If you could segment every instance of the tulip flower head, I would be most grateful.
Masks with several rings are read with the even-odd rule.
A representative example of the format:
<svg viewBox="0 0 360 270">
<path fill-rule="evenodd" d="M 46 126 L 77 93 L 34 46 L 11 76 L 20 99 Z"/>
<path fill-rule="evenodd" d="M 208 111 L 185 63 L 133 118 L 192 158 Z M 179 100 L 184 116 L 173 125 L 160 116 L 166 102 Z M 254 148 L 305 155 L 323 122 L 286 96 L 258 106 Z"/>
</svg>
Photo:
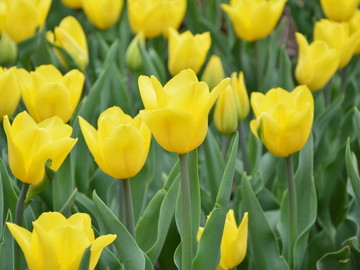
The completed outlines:
<svg viewBox="0 0 360 270">
<path fill-rule="evenodd" d="M 271 33 L 276 26 L 283 11 L 287 0 L 231 0 L 230 5 L 226 4 L 221 4 L 222 9 L 227 13 L 234 27 L 236 35 L 241 39 L 251 42 L 265 37 Z"/>
<path fill-rule="evenodd" d="M 349 22 L 350 26 L 351 34 L 355 34 L 356 32 L 360 31 L 360 9 L 358 9 L 350 20 Z M 354 53 L 356 54 L 360 54 L 360 41 L 359 41 Z"/>
<path fill-rule="evenodd" d="M 142 32 L 146 38 L 151 38 L 163 35 L 164 37 L 168 37 L 169 28 L 173 28 L 178 29 L 185 15 L 187 0 L 128 0 L 128 14 L 130 26 L 132 31 L 137 34 L 137 33 Z"/>
<path fill-rule="evenodd" d="M 43 27 L 51 5 L 52 0 L 35 0 L 31 1 L 25 0 L 0 0 L 0 33 L 5 32 L 17 43 L 25 40 L 29 38 L 35 34 L 37 29 Z"/>
<path fill-rule="evenodd" d="M 349 24 L 343 22 L 341 23 L 332 21 L 325 19 L 323 19 L 315 23 L 314 32 L 314 40 L 322 40 L 328 43 L 329 47 L 336 49 L 340 55 L 339 69 L 345 67 L 350 61 L 359 43 L 360 39 L 360 31 L 358 31 L 351 33 Z"/>
<path fill-rule="evenodd" d="M 238 227 L 235 219 L 234 212 L 231 208 L 226 216 L 220 250 L 221 254 L 221 258 L 217 270 L 227 270 L 231 269 L 235 267 L 241 263 L 245 257 L 247 249 L 248 227 L 248 214 L 249 213 L 245 212 L 242 220 Z M 198 231 L 197 238 L 199 242 L 203 232 L 204 228 L 200 227 Z"/>
<path fill-rule="evenodd" d="M 139 45 L 145 46 L 145 38 L 142 32 L 139 32 L 133 39 L 130 43 L 126 51 L 125 57 L 125 61 L 130 70 L 135 71 L 141 70 L 142 64 L 142 59 L 139 47 Z"/>
<path fill-rule="evenodd" d="M 312 93 L 305 85 L 296 87 L 291 93 L 281 88 L 275 88 L 268 91 L 265 95 L 255 91 L 251 95 L 251 106 L 257 119 L 250 121 L 251 130 L 255 136 L 259 138 L 273 155 L 279 157 L 286 157 L 293 153 L 302 149 L 309 137 L 312 125 L 314 112 L 314 103 Z"/>
<path fill-rule="evenodd" d="M 212 55 L 209 60 L 204 70 L 201 80 L 207 83 L 210 89 L 214 88 L 225 76 L 224 75 L 224 70 L 221 61 L 220 57 L 216 55 Z"/>
<path fill-rule="evenodd" d="M 72 131 L 72 127 L 65 124 L 59 117 L 55 116 L 37 124 L 25 111 L 17 115 L 11 125 L 7 116 L 4 117 L 4 129 L 6 134 L 8 145 L 8 157 L 10 168 L 14 176 L 23 182 L 30 184 L 36 184 L 44 177 L 45 171 L 45 164 L 47 160 L 51 159 L 51 164 L 50 168 L 57 171 L 75 144 L 77 139 L 70 138 Z"/>
<path fill-rule="evenodd" d="M 97 263 L 104 248 L 116 239 L 116 235 L 112 234 L 105 235 L 95 238 L 94 232 L 91 226 L 91 219 L 89 215 L 84 213 L 77 213 L 66 219 L 60 212 L 47 212 L 40 215 L 38 219 L 33 222 L 33 228 L 32 232 L 13 223 L 6 223 L 11 233 L 24 253 L 29 270 L 44 270 L 48 269 L 59 270 L 63 269 L 70 270 L 76 270 L 80 267 L 81 260 L 86 248 L 90 247 L 91 254 L 90 255 L 89 270 L 93 270 Z"/>
<path fill-rule="evenodd" d="M 20 89 L 18 81 L 18 70 L 14 67 L 8 69 L 0 67 L 0 123 L 3 119 L 3 116 L 8 115 L 10 118 L 15 111 L 18 105 L 20 98 Z"/>
<path fill-rule="evenodd" d="M 118 20 L 120 16 L 122 10 L 123 4 L 123 0 L 82 0 L 82 7 L 86 15 L 90 22 L 98 28 L 104 30 L 109 28 L 115 24 Z"/>
<path fill-rule="evenodd" d="M 78 70 L 71 70 L 63 76 L 59 70 L 54 65 L 43 65 L 36 68 L 34 72 L 21 71 L 22 76 L 21 77 L 20 82 L 23 100 L 28 111 L 35 121 L 39 122 L 56 115 L 60 117 L 65 123 L 69 121 L 79 102 L 83 87 L 85 76 Z"/>
<path fill-rule="evenodd" d="M 321 5 L 324 12 L 327 18 L 331 20 L 340 22 L 344 21 L 348 21 L 354 14 L 360 2 L 359 0 L 340 0 L 342 1 L 336 0 L 320 0 Z"/>
<path fill-rule="evenodd" d="M 181 71 L 185 69 L 191 68 L 195 73 L 198 73 L 204 62 L 209 49 L 211 45 L 211 38 L 209 32 L 194 35 L 189 31 L 180 34 L 174 29 L 169 29 L 169 51 L 168 68 L 171 75 L 174 76 Z"/>
<path fill-rule="evenodd" d="M 50 42 L 66 51 L 72 58 L 80 69 L 84 71 L 88 63 L 89 59 L 88 54 L 88 50 L 86 37 L 82 27 L 75 17 L 69 16 L 63 19 L 60 23 L 58 27 L 55 27 L 54 32 L 47 31 L 47 38 Z M 68 67 L 70 65 L 62 55 L 62 53 L 55 48 L 55 53 L 61 63 L 64 67 Z"/>
<path fill-rule="evenodd" d="M 104 172 L 113 177 L 119 179 L 126 179 L 134 176 L 142 169 L 147 157 L 150 145 L 151 135 L 150 131 L 139 115 L 133 118 L 126 114 L 118 107 L 114 106 L 101 113 L 98 119 L 98 131 L 80 116 L 79 118 L 81 130 L 84 136 L 87 145 L 97 164 Z"/>
<path fill-rule="evenodd" d="M 218 84 L 210 93 L 206 82 L 199 82 L 193 70 L 189 69 L 182 71 L 163 86 L 155 77 L 140 76 L 138 82 L 140 93 L 145 109 L 139 112 L 145 122 L 149 127 L 156 140 L 162 147 L 168 151 L 180 154 L 188 153 L 200 145 L 204 142 L 208 127 L 208 115 L 211 108 L 220 94 L 225 88 L 229 82 L 229 79 L 225 79 Z"/>
<path fill-rule="evenodd" d="M 16 44 L 6 32 L 1 33 L 1 30 L 0 32 L 0 65 L 8 65 L 15 62 L 17 58 L 17 46 Z"/>
<path fill-rule="evenodd" d="M 238 122 L 243 120 L 248 115 L 250 107 L 249 100 L 246 88 L 244 82 L 243 72 L 239 72 L 239 77 L 235 72 L 231 75 L 231 79 L 230 83 L 221 94 L 218 99 L 216 103 L 214 114 L 214 120 L 215 126 L 220 132 L 225 134 L 229 134 L 235 131 L 238 126 Z"/>
<path fill-rule="evenodd" d="M 330 47 L 325 41 L 321 40 L 316 40 L 309 44 L 304 36 L 300 33 L 296 33 L 296 39 L 299 47 L 298 62 L 295 71 L 296 78 L 299 83 L 308 86 L 312 90 L 318 90 L 324 87 L 332 77 L 335 73 L 339 65 L 339 60 L 340 60 L 338 51 L 335 49 Z"/>
<path fill-rule="evenodd" d="M 61 0 L 62 3 L 66 6 L 73 9 L 80 9 L 82 6 L 82 0 Z"/>
</svg>

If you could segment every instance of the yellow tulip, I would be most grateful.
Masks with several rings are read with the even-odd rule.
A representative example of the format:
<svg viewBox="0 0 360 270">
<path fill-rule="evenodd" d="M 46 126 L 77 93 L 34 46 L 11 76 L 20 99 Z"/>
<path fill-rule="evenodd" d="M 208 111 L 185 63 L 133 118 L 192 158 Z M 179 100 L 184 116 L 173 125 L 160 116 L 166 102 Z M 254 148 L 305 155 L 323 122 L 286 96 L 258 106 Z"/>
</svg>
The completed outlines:
<svg viewBox="0 0 360 270">
<path fill-rule="evenodd" d="M 184 69 L 190 68 L 196 73 L 198 73 L 204 62 L 209 49 L 211 45 L 211 38 L 209 32 L 194 35 L 189 31 L 179 34 L 176 30 L 171 28 L 169 31 L 169 51 L 168 68 L 171 75 L 174 76 Z"/>
<path fill-rule="evenodd" d="M 245 212 L 240 225 L 238 227 L 237 225 L 233 210 L 230 208 L 226 216 L 220 250 L 221 256 L 220 262 L 216 270 L 227 270 L 231 269 L 235 267 L 241 263 L 245 257 L 247 249 L 248 227 L 248 214 L 249 213 Z M 205 228 L 200 227 L 198 231 L 197 238 L 199 242 L 204 229 Z"/>
<path fill-rule="evenodd" d="M 324 12 L 327 18 L 334 21 L 338 21 L 340 22 L 349 20 L 354 14 L 360 2 L 359 0 L 340 0 L 342 1 L 336 0 L 320 0 L 321 5 Z"/>
<path fill-rule="evenodd" d="M 312 125 L 314 112 L 314 103 L 312 94 L 306 85 L 296 87 L 291 93 L 281 88 L 275 88 L 268 91 L 265 95 L 255 91 L 251 95 L 251 103 L 256 119 L 250 122 L 250 126 L 253 134 L 261 140 L 269 151 L 275 156 L 280 157 L 286 157 L 293 153 L 302 149 L 309 137 Z"/>
<path fill-rule="evenodd" d="M 235 72 L 234 72 L 231 77 L 230 83 L 220 95 L 216 103 L 214 114 L 214 120 L 215 126 L 220 132 L 225 134 L 229 134 L 233 132 L 237 129 L 239 120 L 240 122 L 248 115 L 250 107 L 249 100 L 246 88 L 244 82 L 243 74 L 244 73 L 240 72 L 238 78 Z"/>
<path fill-rule="evenodd" d="M 224 72 L 220 57 L 216 55 L 212 55 L 209 60 L 204 70 L 201 80 L 207 83 L 210 89 L 214 88 L 223 78 L 224 80 Z"/>
<path fill-rule="evenodd" d="M 276 26 L 283 11 L 287 0 L 231 0 L 230 5 L 226 4 L 221 4 L 222 9 L 227 13 L 231 20 L 235 30 L 236 35 L 241 39 L 251 42 L 265 37 L 271 33 Z"/>
<path fill-rule="evenodd" d="M 70 8 L 75 9 L 80 9 L 82 6 L 82 0 L 61 0 L 64 5 Z"/>
<path fill-rule="evenodd" d="M 146 38 L 151 38 L 156 37 L 162 35 L 167 38 L 168 34 L 169 28 L 173 28 L 178 29 L 185 15 L 186 9 L 187 0 L 128 0 L 128 14 L 130 26 L 133 32 L 136 33 L 143 32 Z"/>
<path fill-rule="evenodd" d="M 104 172 L 113 177 L 119 179 L 125 179 L 135 176 L 142 168 L 146 160 L 150 146 L 151 134 L 148 128 L 142 120 L 139 115 L 133 118 L 126 114 L 118 107 L 114 106 L 101 113 L 98 119 L 98 131 L 80 116 L 79 118 L 81 130 L 84 136 L 87 145 L 95 160 L 98 165 Z"/>
<path fill-rule="evenodd" d="M 56 115 L 60 117 L 64 122 L 68 122 L 76 108 L 80 99 L 83 87 L 85 76 L 78 70 L 71 70 L 63 76 L 59 70 L 54 65 L 43 65 L 36 68 L 34 72 L 29 72 L 22 70 L 20 81 L 23 101 L 28 111 L 35 121 L 39 122 Z"/>
<path fill-rule="evenodd" d="M 45 162 L 51 158 L 51 164 L 50 168 L 57 171 L 75 144 L 77 139 L 70 138 L 72 131 L 72 127 L 65 124 L 59 117 L 55 116 L 37 124 L 25 111 L 17 115 L 11 126 L 7 116 L 4 117 L 4 129 L 7 137 L 8 147 L 8 157 L 10 168 L 14 176 L 23 182 L 30 184 L 36 184 L 43 178 L 45 171 Z"/>
<path fill-rule="evenodd" d="M 115 24 L 118 20 L 120 16 L 123 5 L 123 0 L 82 0 L 82 7 L 84 11 L 86 16 L 93 25 L 100 29 L 104 30 L 109 28 Z"/>
<path fill-rule="evenodd" d="M 18 70 L 14 67 L 7 69 L 0 67 L 0 123 L 3 119 L 3 116 L 8 115 L 10 118 L 15 111 L 18 105 L 20 98 L 20 88 L 18 82 Z"/>
<path fill-rule="evenodd" d="M 312 90 L 317 90 L 322 88 L 325 86 L 335 73 L 339 65 L 339 54 L 337 50 L 329 47 L 329 45 L 324 41 L 320 40 L 316 40 L 309 44 L 304 36 L 300 32 L 295 34 L 299 49 L 298 60 L 297 65 L 295 71 L 296 78 L 299 83 L 308 86 Z"/>
<path fill-rule="evenodd" d="M 359 43 L 360 39 L 360 31 L 357 31 L 351 34 L 350 29 L 350 24 L 343 22 L 341 23 L 332 21 L 325 19 L 323 19 L 315 23 L 314 32 L 314 40 L 322 40 L 328 43 L 329 47 L 336 49 L 340 55 L 339 68 L 343 68 L 348 64 L 352 57 Z"/>
<path fill-rule="evenodd" d="M 352 35 L 353 34 L 356 32 L 360 31 L 360 9 L 358 9 L 350 20 L 349 22 L 351 31 Z M 356 54 L 360 54 L 360 39 L 354 53 Z"/>
<path fill-rule="evenodd" d="M 55 45 L 60 47 L 66 51 L 72 58 L 81 70 L 85 70 L 89 60 L 87 42 L 85 34 L 81 25 L 77 20 L 77 19 L 71 16 L 67 16 L 60 22 L 59 26 L 54 28 L 54 33 L 49 31 L 47 34 L 47 39 Z M 59 60 L 63 66 L 68 67 L 68 64 L 60 52 L 55 48 L 55 52 Z"/>
<path fill-rule="evenodd" d="M 46 212 L 41 214 L 39 218 L 33 222 L 33 228 L 32 232 L 13 223 L 6 223 L 11 233 L 24 253 L 29 270 L 44 270 L 48 269 L 57 270 L 63 269 L 70 270 L 76 270 L 80 267 L 81 260 L 86 248 L 90 247 L 90 257 L 89 270 L 94 269 L 104 248 L 115 240 L 117 236 L 113 234 L 103 235 L 95 238 L 94 232 L 91 225 L 91 219 L 89 215 L 84 213 L 77 213 L 71 216 L 67 220 L 60 212 Z"/>
<path fill-rule="evenodd" d="M 140 76 L 138 81 L 140 93 L 145 109 L 139 112 L 152 132 L 157 142 L 165 149 L 171 152 L 182 154 L 189 152 L 201 145 L 205 138 L 208 127 L 208 115 L 211 108 L 220 94 L 225 88 L 229 82 L 229 79 L 225 79 L 221 82 L 210 92 L 206 82 L 199 82 L 193 70 L 189 69 L 184 70 L 174 77 L 163 87 L 155 77 Z"/>
<path fill-rule="evenodd" d="M 25 0 L 0 0 L 0 29 L 3 31 L 8 33 L 12 40 L 13 40 L 17 43 L 29 38 L 35 34 L 38 27 L 42 28 L 43 27 L 51 5 L 52 0 L 35 0 L 31 1 Z"/>
</svg>

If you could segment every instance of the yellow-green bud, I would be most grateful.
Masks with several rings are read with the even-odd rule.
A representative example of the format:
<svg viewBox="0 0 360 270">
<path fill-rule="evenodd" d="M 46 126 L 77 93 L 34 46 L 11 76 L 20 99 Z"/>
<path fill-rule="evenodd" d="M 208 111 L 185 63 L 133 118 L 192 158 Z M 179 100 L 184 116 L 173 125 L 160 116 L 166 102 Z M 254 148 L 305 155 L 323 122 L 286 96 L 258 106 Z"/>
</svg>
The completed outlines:
<svg viewBox="0 0 360 270">
<path fill-rule="evenodd" d="M 0 43 L 0 65 L 7 65 L 15 62 L 17 57 L 17 46 L 16 44 L 5 31 L 1 34 Z"/>
<path fill-rule="evenodd" d="M 216 55 L 212 55 L 209 60 L 201 78 L 201 80 L 206 82 L 208 84 L 209 88 L 209 89 L 213 89 L 223 78 L 224 80 L 224 72 L 222 64 L 220 58 Z"/>
<path fill-rule="evenodd" d="M 142 32 L 139 32 L 133 39 L 129 45 L 126 52 L 125 59 L 127 65 L 130 70 L 134 71 L 138 71 L 142 66 L 142 61 L 141 54 L 139 48 L 140 44 L 144 46 L 145 44 L 145 40 L 144 36 Z"/>
</svg>

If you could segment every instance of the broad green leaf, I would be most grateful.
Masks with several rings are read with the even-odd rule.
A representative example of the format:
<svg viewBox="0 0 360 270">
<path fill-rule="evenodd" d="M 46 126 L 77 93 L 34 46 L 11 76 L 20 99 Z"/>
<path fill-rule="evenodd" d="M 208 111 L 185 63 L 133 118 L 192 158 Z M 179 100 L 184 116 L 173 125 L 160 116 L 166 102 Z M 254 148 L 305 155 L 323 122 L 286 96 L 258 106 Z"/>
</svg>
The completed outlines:
<svg viewBox="0 0 360 270">
<path fill-rule="evenodd" d="M 95 207 L 96 217 L 100 223 L 101 221 L 105 227 L 107 233 L 112 233 L 117 235 L 117 239 L 115 240 L 114 244 L 119 254 L 119 259 L 124 265 L 127 270 L 145 270 L 145 258 L 144 254 L 137 244 L 134 239 L 129 233 L 125 227 L 117 218 L 114 214 L 108 207 L 97 195 L 94 190 L 92 198 Z"/>
<path fill-rule="evenodd" d="M 88 248 L 86 248 L 83 254 L 80 265 L 78 269 L 79 270 L 89 270 L 90 261 L 91 249 L 89 246 Z"/>
<path fill-rule="evenodd" d="M 221 181 L 215 204 L 210 216 L 206 223 L 198 248 L 196 255 L 193 261 L 193 270 L 212 269 L 216 269 L 218 265 L 220 257 L 220 246 L 222 238 L 224 224 L 230 197 L 235 169 L 236 160 L 238 145 L 238 135 L 237 133 L 232 145 L 230 154 Z"/>
<path fill-rule="evenodd" d="M 249 248 L 253 257 L 253 262 L 255 269 L 264 270 L 289 270 L 289 266 L 280 252 L 276 237 L 253 191 L 247 177 L 242 177 L 242 191 L 244 210 L 249 213 Z"/>
<path fill-rule="evenodd" d="M 346 246 L 341 249 L 335 252 L 331 252 L 324 255 L 316 264 L 317 270 L 327 270 L 331 269 L 342 270 L 349 270 L 353 269 L 351 266 L 351 251 L 349 246 Z"/>
<path fill-rule="evenodd" d="M 15 241 L 7 227 L 5 223 L 0 225 L 2 228 L 1 238 L 0 249 L 0 268 L 6 270 L 15 270 L 14 251 L 14 243 Z M 11 211 L 9 210 L 5 219 L 6 222 L 13 222 L 12 217 Z M 16 258 L 19 263 L 21 262 L 20 258 Z"/>
<path fill-rule="evenodd" d="M 294 249 L 294 259 L 298 269 L 300 267 L 304 259 L 304 258 L 308 244 L 308 239 L 310 230 L 315 222 L 317 217 L 317 200 L 316 191 L 313 174 L 313 141 L 311 135 L 307 143 L 300 152 L 299 159 L 299 164 L 295 175 L 295 179 L 297 202 L 297 207 L 298 211 L 297 216 L 297 237 Z M 284 250 L 284 255 L 287 256 L 288 249 L 290 224 L 289 221 L 289 206 L 288 193 L 286 190 L 281 205 L 281 217 L 279 227 L 279 231 L 283 240 Z"/>
<path fill-rule="evenodd" d="M 136 228 L 136 237 L 138 245 L 144 250 L 154 265 L 158 258 L 165 241 L 174 213 L 179 186 L 179 165 L 177 161 L 162 189 L 157 192 L 149 203 L 143 214 L 140 218 Z"/>
<path fill-rule="evenodd" d="M 360 178 L 358 174 L 357 161 L 355 155 L 351 152 L 350 145 L 350 137 L 347 141 L 345 159 L 347 171 L 348 176 L 350 180 L 350 182 L 354 191 L 355 197 L 358 204 L 360 205 Z"/>
<path fill-rule="evenodd" d="M 144 75 L 151 76 L 149 75 L 153 75 L 157 78 L 160 79 L 160 77 L 158 71 L 157 71 L 155 66 L 154 63 L 153 63 L 148 51 L 146 49 L 140 42 L 138 45 L 142 59 L 143 67 L 144 71 Z"/>
</svg>

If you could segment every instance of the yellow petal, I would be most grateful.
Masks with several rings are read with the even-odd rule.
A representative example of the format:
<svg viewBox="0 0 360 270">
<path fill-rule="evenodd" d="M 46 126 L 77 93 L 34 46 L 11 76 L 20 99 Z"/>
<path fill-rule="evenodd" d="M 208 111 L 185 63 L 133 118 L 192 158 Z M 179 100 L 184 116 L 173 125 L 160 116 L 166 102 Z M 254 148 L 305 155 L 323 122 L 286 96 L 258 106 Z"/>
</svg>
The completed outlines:
<svg viewBox="0 0 360 270">
<path fill-rule="evenodd" d="M 79 102 L 83 88 L 84 83 L 85 81 L 85 77 L 83 73 L 78 70 L 71 70 L 71 71 L 65 74 L 63 78 L 63 82 L 68 91 L 70 95 L 70 101 L 72 113 L 73 113 L 75 109 Z"/>
<path fill-rule="evenodd" d="M 86 213 L 75 213 L 67 219 L 68 223 L 76 227 L 80 230 L 83 231 L 91 243 L 95 239 L 94 232 L 91 225 L 91 217 Z"/>
<path fill-rule="evenodd" d="M 90 261 L 89 270 L 93 270 L 95 267 L 97 263 L 104 248 L 112 243 L 117 237 L 116 235 L 112 234 L 107 234 L 109 235 L 104 235 L 97 238 L 95 240 L 92 244 L 91 246 L 91 250 Z"/>
</svg>

